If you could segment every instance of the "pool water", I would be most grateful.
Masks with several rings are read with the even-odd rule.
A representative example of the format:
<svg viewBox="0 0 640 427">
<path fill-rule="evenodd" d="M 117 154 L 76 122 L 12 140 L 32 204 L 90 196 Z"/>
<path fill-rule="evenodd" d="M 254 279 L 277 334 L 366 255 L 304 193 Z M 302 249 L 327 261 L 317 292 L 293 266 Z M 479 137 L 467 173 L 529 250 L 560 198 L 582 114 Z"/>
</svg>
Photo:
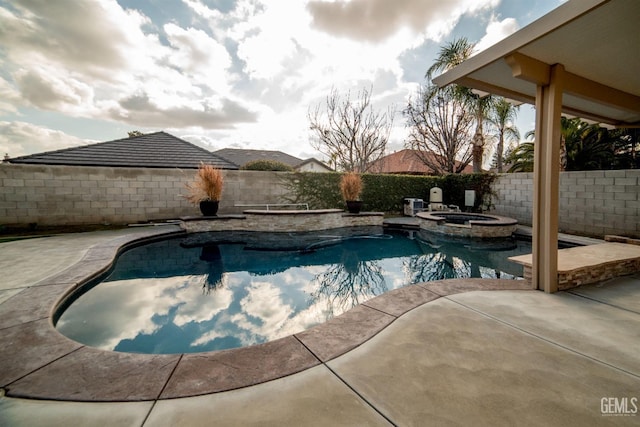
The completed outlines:
<svg viewBox="0 0 640 427">
<path fill-rule="evenodd" d="M 409 284 L 443 279 L 473 277 L 518 279 L 522 272 L 521 266 L 506 260 L 510 256 L 531 252 L 530 243 L 510 239 L 497 242 L 437 240 L 418 231 L 350 237 L 319 235 L 305 241 L 303 249 L 279 250 L 270 245 L 268 249 L 247 243 L 247 238 L 221 239 L 210 233 L 206 242 L 187 248 L 183 239 L 169 239 L 133 248 L 121 254 L 109 276 L 79 296 L 62 313 L 56 323 L 57 330 L 70 338 L 92 347 L 123 352 L 161 354 L 203 352 L 241 347 L 270 341 L 311 328 L 373 297 Z"/>
</svg>

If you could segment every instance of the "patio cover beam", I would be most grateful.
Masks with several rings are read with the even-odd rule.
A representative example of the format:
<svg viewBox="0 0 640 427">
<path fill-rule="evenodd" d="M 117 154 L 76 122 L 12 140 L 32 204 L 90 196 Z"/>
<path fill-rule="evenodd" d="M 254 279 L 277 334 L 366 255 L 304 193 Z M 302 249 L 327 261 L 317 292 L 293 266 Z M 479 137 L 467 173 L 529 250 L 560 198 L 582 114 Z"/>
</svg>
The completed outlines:
<svg viewBox="0 0 640 427">
<path fill-rule="evenodd" d="M 535 133 L 539 143 L 534 151 L 534 192 L 533 215 L 532 252 L 532 283 L 536 284 L 536 288 L 551 293 L 558 291 L 558 274 L 557 270 L 558 244 L 559 184 L 560 156 L 560 128 L 562 105 L 563 85 L 565 81 L 566 73 L 563 65 L 557 64 L 548 68 L 549 74 L 548 85 L 537 85 Z"/>
<path fill-rule="evenodd" d="M 570 94 L 580 98 L 633 113 L 640 111 L 640 96 L 633 95 L 575 74 L 564 71 L 564 93 Z M 505 62 L 510 66 L 514 78 L 522 79 L 540 86 L 545 86 L 549 84 L 551 65 L 517 52 L 504 57 Z M 584 111 L 564 107 L 564 111 L 576 116 L 601 122 L 611 122 L 608 118 Z M 511 96 L 505 96 L 510 98 L 519 94 L 511 92 Z M 628 122 L 624 127 L 629 127 Z"/>
<path fill-rule="evenodd" d="M 477 54 L 433 80 L 436 85 L 443 87 L 453 83 L 518 101 L 536 104 L 536 142 L 534 174 L 533 237 L 533 285 L 551 293 L 557 291 L 557 252 L 560 146 L 560 118 L 562 113 L 620 127 L 640 127 L 640 81 L 637 77 L 640 61 L 637 48 L 640 43 L 640 33 L 637 29 L 637 17 L 640 10 L 640 0 L 570 0 L 538 20 L 484 51 Z M 586 50 L 576 49 L 582 45 Z"/>
</svg>

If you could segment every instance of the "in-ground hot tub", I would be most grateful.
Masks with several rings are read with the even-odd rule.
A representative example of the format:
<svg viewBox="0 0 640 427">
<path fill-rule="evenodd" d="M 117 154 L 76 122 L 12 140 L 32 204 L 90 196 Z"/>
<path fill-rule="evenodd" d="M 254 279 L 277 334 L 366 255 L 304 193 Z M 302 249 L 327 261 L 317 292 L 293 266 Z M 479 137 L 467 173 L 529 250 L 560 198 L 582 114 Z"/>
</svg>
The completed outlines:
<svg viewBox="0 0 640 427">
<path fill-rule="evenodd" d="M 509 237 L 515 232 L 518 221 L 512 218 L 494 215 L 490 215 L 474 213 L 450 212 L 421 212 L 416 215 L 420 222 L 420 228 L 432 232 L 446 235 L 466 237 L 483 238 L 488 238 Z"/>
</svg>

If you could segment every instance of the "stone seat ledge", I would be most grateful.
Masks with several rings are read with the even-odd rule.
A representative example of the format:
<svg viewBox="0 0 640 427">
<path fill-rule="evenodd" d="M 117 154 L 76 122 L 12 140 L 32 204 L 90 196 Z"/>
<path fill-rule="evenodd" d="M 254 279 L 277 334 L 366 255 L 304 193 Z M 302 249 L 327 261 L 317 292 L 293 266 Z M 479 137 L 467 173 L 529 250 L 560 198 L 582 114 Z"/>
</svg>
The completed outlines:
<svg viewBox="0 0 640 427">
<path fill-rule="evenodd" d="M 568 273 L 574 270 L 586 267 L 595 267 L 606 264 L 622 262 L 632 260 L 640 260 L 640 246 L 621 243 L 604 243 L 599 244 L 560 249 L 558 251 L 558 273 Z M 527 267 L 532 267 L 532 254 L 526 254 L 508 258 L 511 260 Z"/>
<path fill-rule="evenodd" d="M 487 217 L 487 220 L 479 220 L 469 219 L 469 226 L 478 226 L 497 227 L 502 226 L 517 225 L 518 221 L 512 218 L 489 214 L 468 214 L 471 216 L 475 215 L 478 216 Z M 462 225 L 460 224 L 447 223 L 446 217 L 439 216 L 438 214 L 444 214 L 465 216 L 465 212 L 442 212 L 438 211 L 430 212 L 427 211 L 416 214 L 417 217 L 426 220 L 441 223 L 446 223 L 449 225 Z"/>
<path fill-rule="evenodd" d="M 280 209 L 274 209 L 270 210 L 264 209 L 251 209 L 247 210 L 243 210 L 243 214 L 252 215 L 310 215 L 327 214 L 331 214 L 342 213 L 343 211 L 339 209 L 318 209 L 302 210 Z"/>
<path fill-rule="evenodd" d="M 242 220 L 246 219 L 246 215 L 234 214 L 229 214 L 227 215 L 205 216 L 198 215 L 200 216 L 184 216 L 179 218 L 180 221 L 185 222 L 208 221 L 219 221 L 238 220 Z"/>
<path fill-rule="evenodd" d="M 558 249 L 558 276 L 559 290 L 564 290 L 581 285 L 597 282 L 620 276 L 631 274 L 640 270 L 640 246 L 630 244 L 611 242 L 562 249 Z M 532 266 L 532 253 L 508 258 L 514 262 L 523 265 L 525 269 L 525 278 L 529 279 Z"/>
<path fill-rule="evenodd" d="M 243 215 L 282 215 L 280 216 L 289 215 L 314 215 L 337 214 L 342 214 L 342 216 L 360 216 L 358 217 L 367 216 L 384 216 L 384 212 L 360 212 L 356 214 L 349 213 L 340 209 L 321 209 L 299 210 L 292 210 L 280 209 L 276 210 L 254 209 L 244 210 Z"/>
</svg>

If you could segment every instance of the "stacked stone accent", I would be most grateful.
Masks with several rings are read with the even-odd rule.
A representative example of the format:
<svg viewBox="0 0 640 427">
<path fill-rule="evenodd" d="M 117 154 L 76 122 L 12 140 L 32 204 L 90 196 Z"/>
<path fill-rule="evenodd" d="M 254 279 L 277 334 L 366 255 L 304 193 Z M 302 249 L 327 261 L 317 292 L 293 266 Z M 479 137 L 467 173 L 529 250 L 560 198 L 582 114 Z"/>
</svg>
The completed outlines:
<svg viewBox="0 0 640 427">
<path fill-rule="evenodd" d="M 499 216 L 489 215 L 484 215 L 487 220 L 475 220 L 471 219 L 464 224 L 458 224 L 447 222 L 446 219 L 433 215 L 429 212 L 423 212 L 416 215 L 419 220 L 420 228 L 427 231 L 450 236 L 480 238 L 502 238 L 511 236 L 516 231 L 517 223 L 514 219 Z M 476 217 L 481 215 L 473 214 L 470 218 Z M 460 216 L 466 215 L 463 213 L 456 214 Z M 457 215 L 453 212 L 452 215 Z"/>
<path fill-rule="evenodd" d="M 567 272 L 559 272 L 558 277 L 558 290 L 567 290 L 585 284 L 596 283 L 614 278 L 632 274 L 640 271 L 640 258 L 638 259 L 630 259 L 607 263 L 595 266 L 588 265 L 578 269 Z"/>
<path fill-rule="evenodd" d="M 271 232 L 302 232 L 341 228 L 345 227 L 382 226 L 384 217 L 382 213 L 371 213 L 349 214 L 337 209 L 320 210 L 282 211 L 248 210 L 241 215 L 224 215 L 216 217 L 187 217 L 181 218 L 181 227 L 189 233 L 220 231 L 248 231 Z"/>
<path fill-rule="evenodd" d="M 596 283 L 618 277 L 637 273 L 640 269 L 640 247 L 626 243 L 608 242 L 600 244 L 561 249 L 558 252 L 558 290 L 564 290 L 591 283 Z M 510 257 L 509 259 L 523 266 L 523 276 L 527 283 L 532 284 L 532 254 Z"/>
</svg>

